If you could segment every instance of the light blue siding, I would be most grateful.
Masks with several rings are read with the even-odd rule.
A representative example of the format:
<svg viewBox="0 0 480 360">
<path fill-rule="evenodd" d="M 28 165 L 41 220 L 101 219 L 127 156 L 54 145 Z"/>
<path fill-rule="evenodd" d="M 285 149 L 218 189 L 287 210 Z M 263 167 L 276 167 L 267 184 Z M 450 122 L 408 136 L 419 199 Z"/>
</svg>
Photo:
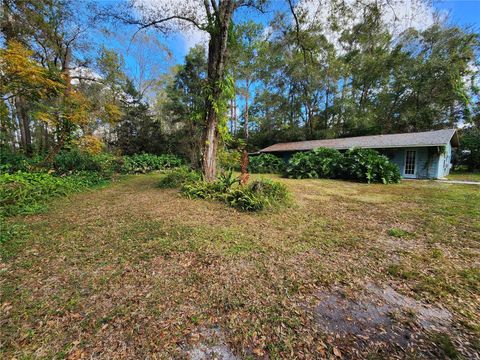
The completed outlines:
<svg viewBox="0 0 480 360">
<path fill-rule="evenodd" d="M 399 167 L 402 177 L 405 177 L 405 155 L 407 150 L 412 150 L 416 151 L 416 172 L 413 178 L 424 179 L 441 178 L 448 175 L 451 165 L 451 147 L 449 143 L 444 150 L 443 147 L 425 147 L 409 148 L 389 149 L 381 150 L 381 152 L 388 156 L 391 162 L 395 164 Z"/>
<path fill-rule="evenodd" d="M 445 150 L 439 157 L 438 168 L 437 177 L 440 178 L 446 177 L 449 173 L 451 168 L 452 149 L 451 144 L 447 144 L 445 148 Z"/>
</svg>

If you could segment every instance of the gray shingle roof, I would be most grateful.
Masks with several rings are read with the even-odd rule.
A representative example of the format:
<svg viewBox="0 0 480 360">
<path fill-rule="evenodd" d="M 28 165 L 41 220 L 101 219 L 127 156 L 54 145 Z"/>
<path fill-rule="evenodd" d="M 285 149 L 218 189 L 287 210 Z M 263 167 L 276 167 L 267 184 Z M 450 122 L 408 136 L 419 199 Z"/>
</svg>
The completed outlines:
<svg viewBox="0 0 480 360">
<path fill-rule="evenodd" d="M 303 141 L 275 144 L 261 150 L 258 152 L 274 152 L 297 151 L 311 150 L 320 147 L 332 148 L 340 150 L 344 150 L 355 147 L 362 148 L 388 148 L 411 147 L 441 146 L 445 146 L 453 139 L 453 145 L 458 147 L 458 140 L 455 129 L 447 129 L 443 130 L 431 131 L 424 132 L 381 135 L 365 136 L 345 138 Z"/>
</svg>

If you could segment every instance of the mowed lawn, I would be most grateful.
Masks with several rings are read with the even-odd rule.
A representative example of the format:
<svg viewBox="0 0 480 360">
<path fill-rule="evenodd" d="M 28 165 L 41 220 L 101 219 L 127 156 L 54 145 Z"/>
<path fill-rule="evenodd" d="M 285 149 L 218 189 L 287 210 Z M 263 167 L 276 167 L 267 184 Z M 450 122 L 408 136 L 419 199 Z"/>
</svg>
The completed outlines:
<svg viewBox="0 0 480 360">
<path fill-rule="evenodd" d="M 224 347 L 238 358 L 343 358 L 469 357 L 479 352 L 480 318 L 480 186 L 421 181 L 406 181 L 397 185 L 372 185 L 330 180 L 278 180 L 284 182 L 292 193 L 292 207 L 258 214 L 240 212 L 216 202 L 185 199 L 175 190 L 164 190 L 157 187 L 161 174 L 128 177 L 106 188 L 55 200 L 46 213 L 8 220 L 18 224 L 16 237 L 4 249 L 5 258 L 0 265 L 0 357 L 21 359 L 40 358 L 193 358 L 199 343 L 208 343 L 208 329 L 214 329 Z M 415 334 L 419 345 L 402 347 L 365 337 L 361 343 L 357 334 L 328 332 L 315 310 L 328 293 L 355 299 L 373 284 L 379 287 L 387 286 L 419 304 L 448 310 L 453 316 L 445 329 L 425 329 L 418 325 L 413 309 L 409 319 L 390 317 Z"/>
</svg>

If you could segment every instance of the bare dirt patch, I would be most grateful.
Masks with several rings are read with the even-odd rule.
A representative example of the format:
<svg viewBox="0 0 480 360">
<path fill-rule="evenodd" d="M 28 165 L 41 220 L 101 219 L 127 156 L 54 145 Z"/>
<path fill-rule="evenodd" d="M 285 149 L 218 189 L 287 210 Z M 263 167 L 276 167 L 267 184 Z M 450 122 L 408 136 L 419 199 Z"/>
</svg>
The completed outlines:
<svg viewBox="0 0 480 360">
<path fill-rule="evenodd" d="M 374 345 L 379 347 L 393 344 L 403 349 L 413 346 L 419 341 L 418 336 L 422 331 L 447 331 L 452 321 L 452 314 L 447 310 L 434 306 L 425 304 L 414 299 L 399 293 L 389 286 L 382 287 L 369 283 L 360 294 L 352 297 L 338 289 L 332 292 L 322 292 L 318 294 L 321 300 L 315 310 L 318 325 L 321 329 L 337 337 L 355 336 L 363 346 L 370 346 Z"/>
<path fill-rule="evenodd" d="M 219 327 L 209 328 L 202 328 L 197 332 L 190 334 L 190 341 L 194 344 L 184 345 L 184 355 L 191 360 L 239 360 L 238 356 L 235 356 L 232 350 L 225 340 L 223 333 Z"/>
</svg>

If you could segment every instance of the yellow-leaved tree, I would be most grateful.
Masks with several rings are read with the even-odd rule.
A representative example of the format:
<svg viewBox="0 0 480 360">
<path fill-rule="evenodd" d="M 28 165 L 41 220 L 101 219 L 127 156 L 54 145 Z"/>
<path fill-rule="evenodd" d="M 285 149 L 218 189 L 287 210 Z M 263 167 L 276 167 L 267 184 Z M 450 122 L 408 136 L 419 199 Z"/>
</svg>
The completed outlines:
<svg viewBox="0 0 480 360">
<path fill-rule="evenodd" d="M 65 86 L 59 75 L 43 67 L 32 59 L 33 51 L 26 48 L 20 43 L 16 41 L 9 41 L 5 49 L 0 49 L 0 75 L 2 79 L 0 83 L 0 92 L 4 101 L 11 97 L 20 96 L 31 98 L 40 98 L 60 92 Z"/>
</svg>

